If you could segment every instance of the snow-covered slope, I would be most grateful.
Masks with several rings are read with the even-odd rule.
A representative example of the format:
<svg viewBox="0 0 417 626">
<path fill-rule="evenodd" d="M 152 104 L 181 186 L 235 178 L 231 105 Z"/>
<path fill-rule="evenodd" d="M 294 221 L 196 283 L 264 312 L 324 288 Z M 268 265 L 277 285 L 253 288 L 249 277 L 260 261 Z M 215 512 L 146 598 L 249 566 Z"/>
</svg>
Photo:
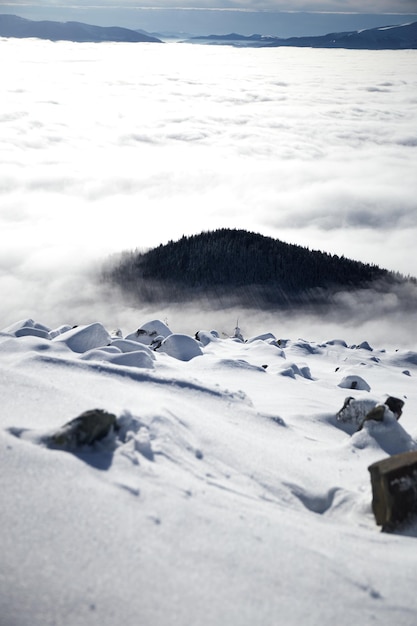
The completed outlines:
<svg viewBox="0 0 417 626">
<path fill-rule="evenodd" d="M 355 347 L 330 337 L 326 343 L 266 334 L 243 339 L 238 329 L 232 338 L 211 330 L 200 330 L 196 336 L 176 333 L 159 320 L 149 320 L 137 330 L 111 331 L 98 322 L 75 328 L 52 329 L 32 320 L 22 320 L 0 332 L 0 371 L 2 402 L 0 429 L 1 499 L 0 622 L 2 626 L 179 625 L 319 625 L 381 624 L 414 625 L 417 608 L 414 579 L 417 562 L 413 524 L 393 534 L 381 533 L 374 520 L 368 465 L 397 452 L 416 449 L 417 352 L 391 351 L 364 343 Z M 49 445 L 51 435 L 72 418 L 97 407 L 115 414 L 118 428 L 94 445 L 70 449 Z M 399 422 L 388 411 L 382 423 L 369 422 L 357 433 L 355 424 L 336 419 L 347 395 L 371 404 L 385 401 L 389 394 L 406 402 Z"/>
</svg>

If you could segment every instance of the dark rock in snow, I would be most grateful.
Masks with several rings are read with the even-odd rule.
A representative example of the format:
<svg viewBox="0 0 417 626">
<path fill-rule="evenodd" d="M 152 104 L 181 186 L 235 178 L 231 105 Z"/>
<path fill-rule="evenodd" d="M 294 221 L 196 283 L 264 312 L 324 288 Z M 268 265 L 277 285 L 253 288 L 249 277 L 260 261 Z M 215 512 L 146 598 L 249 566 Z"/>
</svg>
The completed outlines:
<svg viewBox="0 0 417 626">
<path fill-rule="evenodd" d="M 401 417 L 402 413 L 402 410 L 404 406 L 404 401 L 400 399 L 395 397 L 390 396 L 386 399 L 385 403 L 391 411 L 395 416 L 397 420 Z"/>
<path fill-rule="evenodd" d="M 365 417 L 376 405 L 375 400 L 367 399 L 359 399 L 357 400 L 351 396 L 345 398 L 345 400 L 343 405 L 336 415 L 337 421 L 352 424 L 357 427 L 360 427 Z"/>
<path fill-rule="evenodd" d="M 50 445 L 66 449 L 74 449 L 86 445 L 91 445 L 103 439 L 113 430 L 117 430 L 117 425 L 116 416 L 101 409 L 95 409 L 86 411 L 63 426 L 50 437 Z"/>
<path fill-rule="evenodd" d="M 395 397 L 389 396 L 386 400 L 384 404 L 379 404 L 372 408 L 364 417 L 358 429 L 361 430 L 365 422 L 370 420 L 379 421 L 383 421 L 387 411 L 391 412 L 398 421 L 402 414 L 402 409 L 404 405 L 404 401 Z"/>
<path fill-rule="evenodd" d="M 404 400 L 390 396 L 386 399 L 384 403 L 378 403 L 370 399 L 356 399 L 350 396 L 345 399 L 343 407 L 339 410 L 336 416 L 337 421 L 353 424 L 357 426 L 357 430 L 361 430 L 365 422 L 370 420 L 379 421 L 383 421 L 388 410 L 398 421 L 401 416 L 404 404 Z"/>
</svg>

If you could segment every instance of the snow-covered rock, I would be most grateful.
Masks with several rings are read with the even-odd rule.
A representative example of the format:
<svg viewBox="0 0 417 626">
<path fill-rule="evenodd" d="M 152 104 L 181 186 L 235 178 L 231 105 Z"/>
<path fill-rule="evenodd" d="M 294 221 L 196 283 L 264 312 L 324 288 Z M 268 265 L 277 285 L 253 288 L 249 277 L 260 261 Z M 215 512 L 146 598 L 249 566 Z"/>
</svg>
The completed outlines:
<svg viewBox="0 0 417 626">
<path fill-rule="evenodd" d="M 138 342 L 146 345 L 150 345 L 158 336 L 165 338 L 169 336 L 172 332 L 169 328 L 165 323 L 161 321 L 156 319 L 146 323 L 139 328 L 135 331 L 127 335 L 125 339 Z"/>
<path fill-rule="evenodd" d="M 247 342 L 206 332 L 198 342 L 193 334 L 157 334 L 163 327 L 149 324 L 159 348 L 110 333 L 99 324 L 64 330 L 51 340 L 28 334 L 16 336 L 18 329 L 38 327 L 24 320 L 9 332 L 0 332 L 0 379 L 2 383 L 2 409 L 0 417 L 0 554 L 0 620 L 6 624 L 74 624 L 78 626 L 157 625 L 276 624 L 277 617 L 288 626 L 311 625 L 332 626 L 336 622 L 391 626 L 393 606 L 398 624 L 413 626 L 417 603 L 414 587 L 416 523 L 389 535 L 380 532 L 373 517 L 368 466 L 386 456 L 416 448 L 417 365 L 406 351 L 378 352 L 378 362 L 340 342 L 332 344 L 286 339 L 279 348 L 268 332 Z M 107 421 L 97 414 L 88 426 L 69 419 L 95 407 L 114 417 Z M 388 401 L 388 392 L 397 401 L 386 407 L 381 421 L 361 421 L 371 408 Z M 342 374 L 357 381 L 366 372 L 367 386 L 349 391 L 339 385 Z M 347 394 L 353 398 L 348 409 L 337 416 Z M 406 400 L 399 423 L 393 413 Z M 410 376 L 402 374 L 406 362 Z"/>
<path fill-rule="evenodd" d="M 370 386 L 365 379 L 360 376 L 356 374 L 351 374 L 344 376 L 337 386 L 347 389 L 354 389 L 368 391 L 372 390 Z"/>
<path fill-rule="evenodd" d="M 78 326 L 60 334 L 54 337 L 51 341 L 64 343 L 74 352 L 83 353 L 94 348 L 108 345 L 111 341 L 111 336 L 101 323 L 97 322 L 87 325 Z"/>
<path fill-rule="evenodd" d="M 203 353 L 197 341 L 187 335 L 179 333 L 173 333 L 167 337 L 162 341 L 158 350 L 160 352 L 164 352 L 170 356 L 182 361 L 189 361 L 197 356 L 201 356 Z"/>
</svg>

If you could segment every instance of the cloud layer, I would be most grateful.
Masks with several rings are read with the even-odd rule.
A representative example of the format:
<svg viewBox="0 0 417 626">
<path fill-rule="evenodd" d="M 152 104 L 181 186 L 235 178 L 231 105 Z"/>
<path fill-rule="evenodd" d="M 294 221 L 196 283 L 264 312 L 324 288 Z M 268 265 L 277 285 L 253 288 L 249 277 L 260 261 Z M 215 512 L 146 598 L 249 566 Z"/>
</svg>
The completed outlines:
<svg viewBox="0 0 417 626">
<path fill-rule="evenodd" d="M 253 50 L 178 44 L 81 44 L 2 40 L 0 46 L 8 62 L 1 67 L 0 155 L 2 166 L 0 186 L 2 248 L 0 254 L 0 285 L 4 326 L 34 309 L 68 311 L 68 293 L 77 294 L 77 306 L 97 302 L 86 274 L 106 255 L 126 249 L 151 247 L 183 235 L 221 227 L 239 227 L 417 276 L 417 258 L 414 252 L 417 230 L 417 184 L 415 173 L 417 142 L 416 51 L 373 52 L 290 49 Z"/>
<path fill-rule="evenodd" d="M 72 8 L 76 7 L 89 8 L 156 8 L 160 7 L 175 8 L 205 9 L 210 8 L 218 9 L 262 11 L 266 10 L 273 11 L 356 12 L 364 13 L 364 4 L 359 0 L 316 0 L 158 0 L 154 1 L 123 0 L 122 6 L 114 0 L 96 0 L 88 4 L 82 0 L 43 0 L 42 6 L 54 8 Z M 404 13 L 416 11 L 415 0 L 368 0 L 366 7 L 366 13 Z M 40 6 L 35 2 L 28 2 L 28 0 L 14 0 L 14 2 L 3 2 L 7 6 Z"/>
</svg>

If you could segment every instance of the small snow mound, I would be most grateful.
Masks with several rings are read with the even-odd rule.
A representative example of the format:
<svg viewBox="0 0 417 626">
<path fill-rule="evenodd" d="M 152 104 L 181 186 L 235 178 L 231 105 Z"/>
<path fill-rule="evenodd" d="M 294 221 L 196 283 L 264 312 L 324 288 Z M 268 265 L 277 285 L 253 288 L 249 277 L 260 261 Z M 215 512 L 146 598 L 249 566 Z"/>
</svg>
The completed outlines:
<svg viewBox="0 0 417 626">
<path fill-rule="evenodd" d="M 373 349 L 367 341 L 365 341 L 363 342 L 357 346 L 356 345 L 356 349 L 362 349 L 370 351 L 373 351 Z"/>
<path fill-rule="evenodd" d="M 243 359 L 221 359 L 219 362 L 219 366 L 224 367 L 231 369 L 245 369 L 253 371 L 257 371 L 265 373 L 265 366 L 259 366 L 251 364 L 247 361 Z"/>
<path fill-rule="evenodd" d="M 283 366 L 279 372 L 279 376 L 287 376 L 291 378 L 295 378 L 296 376 L 300 376 L 309 380 L 314 380 L 311 374 L 310 368 L 305 365 L 303 365 L 300 367 L 294 363 L 290 363 Z"/>
<path fill-rule="evenodd" d="M 389 455 L 399 454 L 405 452 L 417 450 L 417 443 L 398 422 L 394 415 L 388 410 L 386 410 L 382 421 L 369 420 L 364 423 L 362 430 L 354 434 L 351 439 L 351 443 L 354 447 L 359 449 L 372 448 L 379 448 Z"/>
<path fill-rule="evenodd" d="M 335 346 L 339 346 L 347 348 L 348 347 L 346 342 L 344 340 L 338 339 L 334 339 L 332 340 L 326 341 L 324 345 Z"/>
<path fill-rule="evenodd" d="M 370 392 L 371 388 L 367 382 L 361 377 L 357 375 L 346 375 L 341 381 L 338 385 L 338 387 L 349 389 L 361 390 Z"/>
<path fill-rule="evenodd" d="M 275 347 L 279 349 L 281 354 L 285 359 L 285 354 L 283 350 L 282 351 L 283 345 L 281 339 L 276 339 L 275 335 L 271 333 L 265 333 L 260 335 L 255 336 L 248 339 L 246 343 L 251 344 L 262 342 Z"/>
<path fill-rule="evenodd" d="M 301 375 L 305 378 L 311 380 L 313 380 L 310 369 L 308 366 L 303 366 L 299 368 L 300 372 L 300 376 Z"/>
<path fill-rule="evenodd" d="M 290 377 L 295 379 L 296 375 L 310 380 L 313 380 L 309 366 L 303 366 L 299 367 L 294 363 L 290 363 L 290 364 L 283 366 L 279 373 L 282 376 Z"/>
<path fill-rule="evenodd" d="M 203 354 L 202 350 L 197 341 L 188 335 L 178 333 L 174 333 L 165 338 L 162 342 L 158 350 L 167 354 L 170 356 L 182 361 L 188 361 Z"/>
<path fill-rule="evenodd" d="M 134 352 L 121 353 L 112 356 L 108 359 L 111 363 L 130 367 L 145 368 L 151 369 L 154 368 L 154 359 L 155 357 L 144 350 L 138 350 Z"/>
<path fill-rule="evenodd" d="M 150 356 L 154 352 L 149 348 L 146 345 L 142 344 L 138 347 L 138 342 L 130 340 L 124 339 L 114 339 L 111 344 L 113 346 L 117 348 L 124 353 L 131 352 L 135 352 L 139 350 L 147 352 Z"/>
<path fill-rule="evenodd" d="M 49 331 L 39 328 L 30 326 L 32 327 L 23 327 L 16 330 L 14 334 L 16 337 L 29 336 L 34 336 L 40 338 L 46 339 L 50 339 Z"/>
<path fill-rule="evenodd" d="M 128 367 L 149 368 L 154 368 L 155 355 L 148 349 L 140 349 L 136 343 L 136 351 L 123 352 L 117 347 L 113 345 L 90 350 L 82 354 L 80 358 L 87 361 L 98 361 L 105 362 Z"/>
<path fill-rule="evenodd" d="M 121 352 L 120 350 L 112 346 L 105 346 L 107 347 L 95 348 L 89 350 L 82 354 L 80 358 L 88 361 L 93 360 L 104 361 L 108 361 L 116 354 L 120 354 Z"/>
<path fill-rule="evenodd" d="M 404 351 L 406 352 L 396 353 L 390 360 L 393 365 L 401 367 L 402 366 L 406 367 L 409 366 L 417 366 L 417 352 L 413 351 Z"/>
<path fill-rule="evenodd" d="M 30 318 L 26 319 L 20 320 L 12 324 L 7 327 L 2 329 L 2 332 L 9 334 L 15 334 L 22 329 L 27 329 L 31 328 L 46 331 L 44 332 L 49 333 L 50 329 L 44 325 L 36 322 L 33 319 Z"/>
<path fill-rule="evenodd" d="M 289 377 L 295 379 L 295 373 L 292 367 L 285 367 L 287 368 L 283 368 L 279 373 L 279 375 L 286 377 Z"/>
<path fill-rule="evenodd" d="M 197 331 L 195 335 L 195 339 L 201 343 L 201 345 L 205 346 L 214 341 L 219 341 L 219 336 L 217 335 L 219 334 L 214 331 L 207 331 L 201 330 L 203 331 Z"/>
<path fill-rule="evenodd" d="M 96 322 L 89 325 L 78 326 L 53 338 L 52 341 L 65 343 L 73 352 L 82 353 L 92 349 L 102 347 L 111 343 L 111 338 L 108 332 L 101 323 Z"/>
<path fill-rule="evenodd" d="M 272 340 L 273 341 L 277 341 L 275 335 L 269 332 L 261 334 L 260 334 L 250 338 L 246 342 L 249 343 L 260 340 L 264 341 L 268 341 Z"/>
<path fill-rule="evenodd" d="M 146 345 L 150 345 L 155 338 L 159 336 L 165 338 L 172 334 L 172 332 L 166 324 L 159 320 L 154 320 L 144 324 L 134 332 L 126 336 L 125 339 L 135 341 Z"/>
<path fill-rule="evenodd" d="M 297 342 L 293 343 L 291 347 L 294 351 L 299 353 L 302 354 L 320 354 L 321 352 L 320 348 L 311 344 L 310 342 L 303 340 L 298 340 Z"/>
</svg>

